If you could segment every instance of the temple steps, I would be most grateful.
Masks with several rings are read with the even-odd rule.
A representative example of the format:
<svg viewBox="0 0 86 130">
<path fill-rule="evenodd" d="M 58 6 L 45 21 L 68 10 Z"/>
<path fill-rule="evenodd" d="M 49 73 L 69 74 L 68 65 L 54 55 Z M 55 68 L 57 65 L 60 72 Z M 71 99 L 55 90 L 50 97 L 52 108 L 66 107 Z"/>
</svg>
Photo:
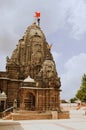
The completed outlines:
<svg viewBox="0 0 86 130">
<path fill-rule="evenodd" d="M 12 120 L 12 113 L 9 114 L 2 118 L 4 120 Z"/>
<path fill-rule="evenodd" d="M 3 118 L 5 120 L 38 120 L 42 119 L 40 120 L 47 119 L 69 119 L 70 117 L 70 115 L 68 111 L 64 112 L 57 113 L 59 112 L 55 111 L 48 111 L 44 112 L 32 111 L 24 111 L 20 110 L 22 111 L 16 111 L 12 113 L 11 113 Z"/>
<path fill-rule="evenodd" d="M 52 113 L 50 112 L 44 112 L 30 111 L 18 111 L 14 113 L 11 113 L 3 118 L 5 120 L 34 120 L 47 119 L 52 119 Z"/>
</svg>

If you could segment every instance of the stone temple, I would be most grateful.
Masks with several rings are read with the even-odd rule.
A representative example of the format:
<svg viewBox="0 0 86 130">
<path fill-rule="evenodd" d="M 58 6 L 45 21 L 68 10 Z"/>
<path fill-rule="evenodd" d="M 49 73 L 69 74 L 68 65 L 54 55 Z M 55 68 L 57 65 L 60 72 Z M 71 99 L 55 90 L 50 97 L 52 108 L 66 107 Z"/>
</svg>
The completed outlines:
<svg viewBox="0 0 86 130">
<path fill-rule="evenodd" d="M 60 110 L 60 88 L 61 84 L 60 79 L 56 70 L 56 67 L 55 62 L 51 53 L 51 49 L 49 44 L 47 42 L 44 34 L 40 27 L 35 23 L 32 24 L 32 25 L 28 27 L 23 37 L 19 40 L 17 45 L 13 52 L 11 57 L 9 59 L 8 55 L 6 59 L 7 60 L 6 67 L 6 72 L 0 72 L 0 111 L 1 113 L 7 109 L 11 108 L 14 104 L 16 107 L 16 111 L 22 111 L 27 113 L 29 112 L 33 112 L 43 113 L 55 111 L 59 112 Z M 48 117 L 46 113 L 46 115 L 44 118 L 51 118 L 53 117 Z M 40 118 L 38 119 L 42 119 L 42 115 L 38 117 Z M 21 112 L 20 115 L 22 115 Z"/>
</svg>

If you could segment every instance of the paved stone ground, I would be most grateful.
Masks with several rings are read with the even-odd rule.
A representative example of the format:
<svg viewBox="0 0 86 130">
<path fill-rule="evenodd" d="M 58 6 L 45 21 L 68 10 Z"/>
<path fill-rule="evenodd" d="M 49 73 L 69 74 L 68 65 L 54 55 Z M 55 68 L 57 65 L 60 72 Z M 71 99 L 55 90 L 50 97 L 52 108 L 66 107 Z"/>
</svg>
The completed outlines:
<svg viewBox="0 0 86 130">
<path fill-rule="evenodd" d="M 20 121 L 4 120 L 0 120 L 0 130 L 86 130 L 86 118 L 85 111 L 83 110 L 70 110 L 70 119 L 62 119 L 56 120 L 58 119 L 54 120 L 27 120 L 25 121 L 26 120 Z"/>
</svg>

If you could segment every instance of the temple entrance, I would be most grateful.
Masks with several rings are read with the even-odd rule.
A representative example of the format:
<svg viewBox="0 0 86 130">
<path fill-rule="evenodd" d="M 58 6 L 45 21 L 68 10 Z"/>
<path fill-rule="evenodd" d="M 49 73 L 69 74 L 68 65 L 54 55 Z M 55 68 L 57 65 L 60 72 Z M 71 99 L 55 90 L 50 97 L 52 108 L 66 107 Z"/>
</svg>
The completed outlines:
<svg viewBox="0 0 86 130">
<path fill-rule="evenodd" d="M 27 110 L 32 110 L 30 111 L 35 110 L 35 97 L 32 93 L 28 93 L 25 98 L 24 101 L 26 111 Z"/>
<path fill-rule="evenodd" d="M 4 107 L 5 101 L 0 101 L 0 112 L 4 111 Z"/>
<path fill-rule="evenodd" d="M 6 107 L 6 101 L 7 97 L 5 93 L 3 92 L 1 93 L 0 94 L 0 112 L 4 111 Z"/>
</svg>

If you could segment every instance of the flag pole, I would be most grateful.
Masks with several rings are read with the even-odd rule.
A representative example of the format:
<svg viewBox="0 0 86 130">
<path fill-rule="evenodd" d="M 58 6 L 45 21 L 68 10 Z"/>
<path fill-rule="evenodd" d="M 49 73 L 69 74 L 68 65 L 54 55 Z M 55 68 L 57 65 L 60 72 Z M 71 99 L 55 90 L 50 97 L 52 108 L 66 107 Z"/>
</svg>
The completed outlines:
<svg viewBox="0 0 86 130">
<path fill-rule="evenodd" d="M 40 18 L 37 18 L 38 26 L 40 26 Z"/>
<path fill-rule="evenodd" d="M 37 21 L 39 27 L 40 25 L 40 12 L 35 12 L 35 17 Z"/>
</svg>

